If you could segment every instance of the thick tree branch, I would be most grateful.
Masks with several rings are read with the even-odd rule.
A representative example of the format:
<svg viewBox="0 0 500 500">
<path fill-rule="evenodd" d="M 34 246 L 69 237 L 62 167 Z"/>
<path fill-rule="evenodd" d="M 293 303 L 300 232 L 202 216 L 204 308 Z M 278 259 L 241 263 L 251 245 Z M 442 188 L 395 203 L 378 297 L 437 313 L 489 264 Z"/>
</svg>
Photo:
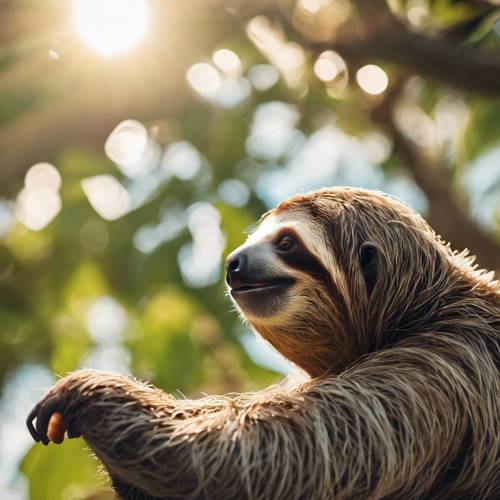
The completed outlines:
<svg viewBox="0 0 500 500">
<path fill-rule="evenodd" d="M 396 29 L 372 35 L 364 39 L 350 42 L 340 41 L 329 46 L 337 51 L 352 63 L 359 64 L 370 61 L 377 60 L 398 65 L 400 67 L 440 81 L 450 86 L 470 91 L 493 95 L 500 95 L 500 54 L 495 55 L 482 53 L 477 50 L 454 44 L 444 39 L 435 39 L 401 29 Z"/>
<path fill-rule="evenodd" d="M 394 111 L 403 83 L 398 82 L 379 105 L 373 109 L 372 114 L 373 119 L 392 136 L 395 151 L 411 174 L 417 184 L 425 193 L 429 202 L 429 213 L 427 218 L 436 231 L 456 249 L 460 250 L 466 248 L 476 255 L 480 266 L 494 270 L 500 270 L 500 248 L 492 238 L 481 230 L 470 218 L 457 199 L 457 194 L 452 190 L 451 181 L 444 170 L 431 159 L 426 156 L 396 125 L 394 117 Z"/>
<path fill-rule="evenodd" d="M 331 40 L 321 43 L 307 42 L 307 29 L 300 30 L 300 37 L 306 40 L 308 47 L 315 52 L 331 49 L 338 51 L 348 62 L 355 66 L 368 62 L 379 61 L 394 64 L 399 67 L 442 82 L 450 86 L 469 91 L 493 95 L 500 95 L 500 53 L 486 52 L 464 46 L 446 37 L 432 37 L 412 31 L 393 15 L 385 0 L 353 0 L 358 12 L 358 17 L 340 30 Z M 297 30 L 289 21 L 281 16 L 288 29 Z"/>
</svg>

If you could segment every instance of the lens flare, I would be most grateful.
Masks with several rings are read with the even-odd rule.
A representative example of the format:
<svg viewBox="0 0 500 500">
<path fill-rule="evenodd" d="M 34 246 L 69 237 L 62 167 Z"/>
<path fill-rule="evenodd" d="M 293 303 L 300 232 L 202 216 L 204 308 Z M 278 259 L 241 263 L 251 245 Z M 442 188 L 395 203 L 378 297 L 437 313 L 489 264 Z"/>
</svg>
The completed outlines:
<svg viewBox="0 0 500 500">
<path fill-rule="evenodd" d="M 129 51 L 136 47 L 144 37 L 149 23 L 149 8 L 146 0 L 73 0 L 73 19 L 76 29 L 82 40 L 94 50 L 102 55 L 111 56 Z"/>
</svg>

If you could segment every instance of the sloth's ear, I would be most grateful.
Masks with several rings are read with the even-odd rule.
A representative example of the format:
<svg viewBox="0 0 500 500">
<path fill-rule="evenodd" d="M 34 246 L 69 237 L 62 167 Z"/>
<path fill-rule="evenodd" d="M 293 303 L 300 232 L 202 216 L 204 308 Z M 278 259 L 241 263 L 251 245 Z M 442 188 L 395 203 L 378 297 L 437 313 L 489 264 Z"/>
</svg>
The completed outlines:
<svg viewBox="0 0 500 500">
<path fill-rule="evenodd" d="M 379 249 L 374 243 L 366 242 L 361 245 L 359 252 L 359 260 L 361 269 L 363 273 L 368 295 L 370 296 L 377 281 L 379 274 Z"/>
</svg>

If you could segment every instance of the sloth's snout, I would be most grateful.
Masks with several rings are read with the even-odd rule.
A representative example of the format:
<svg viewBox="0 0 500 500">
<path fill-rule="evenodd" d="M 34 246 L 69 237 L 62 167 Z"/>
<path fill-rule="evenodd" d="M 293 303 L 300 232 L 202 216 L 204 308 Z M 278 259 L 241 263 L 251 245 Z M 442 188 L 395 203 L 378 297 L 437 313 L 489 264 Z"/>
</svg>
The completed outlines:
<svg viewBox="0 0 500 500">
<path fill-rule="evenodd" d="M 241 309 L 252 316 L 265 317 L 276 313 L 286 305 L 288 298 L 287 291 L 295 284 L 295 278 L 286 274 L 282 269 L 280 273 L 270 245 L 265 243 L 263 244 L 255 244 L 237 249 L 229 255 L 226 261 L 226 281 L 230 288 L 230 294 Z"/>
<path fill-rule="evenodd" d="M 230 287 L 236 287 L 244 284 L 248 282 L 248 257 L 247 253 L 243 250 L 236 253 L 233 252 L 226 260 L 226 281 Z"/>
</svg>

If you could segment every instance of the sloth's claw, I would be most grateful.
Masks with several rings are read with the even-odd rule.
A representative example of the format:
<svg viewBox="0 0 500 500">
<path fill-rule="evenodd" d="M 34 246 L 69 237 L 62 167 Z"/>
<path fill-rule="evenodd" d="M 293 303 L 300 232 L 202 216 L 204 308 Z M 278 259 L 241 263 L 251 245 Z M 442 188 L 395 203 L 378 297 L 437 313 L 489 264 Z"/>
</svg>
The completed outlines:
<svg viewBox="0 0 500 500">
<path fill-rule="evenodd" d="M 50 441 L 48 437 L 48 428 L 50 420 L 52 416 L 56 411 L 60 411 L 61 401 L 61 397 L 57 394 L 44 399 L 42 403 L 36 419 L 36 428 L 41 441 L 44 445 L 48 445 Z"/>
<path fill-rule="evenodd" d="M 26 424 L 31 435 L 36 442 L 40 442 L 40 438 L 33 424 L 33 420 L 37 417 L 39 410 L 41 406 L 41 402 L 38 402 L 27 417 Z"/>
<path fill-rule="evenodd" d="M 62 399 L 59 395 L 55 394 L 44 398 L 36 404 L 28 416 L 26 423 L 29 431 L 35 441 L 37 442 L 41 441 L 44 445 L 48 445 L 50 441 L 47 434 L 50 420 L 53 414 L 58 411 L 61 411 L 62 403 Z M 36 417 L 36 422 L 34 426 L 33 422 Z"/>
</svg>

